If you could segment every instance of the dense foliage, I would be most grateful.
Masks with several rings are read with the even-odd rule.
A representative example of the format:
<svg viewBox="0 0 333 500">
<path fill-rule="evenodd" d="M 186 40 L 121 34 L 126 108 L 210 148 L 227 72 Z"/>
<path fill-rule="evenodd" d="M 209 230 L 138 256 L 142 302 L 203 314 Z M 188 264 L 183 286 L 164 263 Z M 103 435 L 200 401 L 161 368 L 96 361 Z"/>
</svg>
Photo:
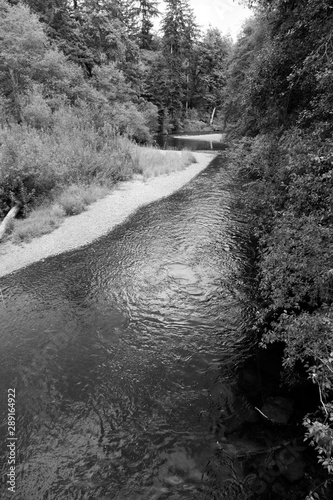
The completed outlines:
<svg viewBox="0 0 333 500">
<path fill-rule="evenodd" d="M 316 448 L 320 461 L 329 472 L 333 472 L 333 407 L 332 403 L 333 375 L 333 271 L 332 266 L 333 244 L 333 157 L 332 153 L 333 49 L 332 39 L 333 5 L 329 0 L 260 0 L 256 3 L 255 16 L 246 25 L 232 53 L 228 70 L 227 90 L 228 96 L 224 103 L 229 135 L 237 140 L 229 158 L 246 180 L 245 199 L 253 214 L 253 232 L 258 242 L 258 310 L 257 327 L 263 348 L 273 341 L 284 343 L 283 380 L 290 385 L 297 384 L 306 376 L 318 386 L 318 412 L 305 418 L 307 437 Z"/>
</svg>

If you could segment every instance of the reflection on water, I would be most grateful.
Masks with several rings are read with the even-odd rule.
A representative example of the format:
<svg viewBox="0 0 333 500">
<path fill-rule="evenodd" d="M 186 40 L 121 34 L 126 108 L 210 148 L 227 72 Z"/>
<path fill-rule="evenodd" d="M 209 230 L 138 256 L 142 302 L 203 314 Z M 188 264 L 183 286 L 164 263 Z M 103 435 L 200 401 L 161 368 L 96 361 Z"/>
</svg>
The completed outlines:
<svg viewBox="0 0 333 500">
<path fill-rule="evenodd" d="M 73 499 L 193 499 L 216 498 L 205 467 L 217 448 L 209 417 L 210 393 L 237 364 L 241 356 L 242 329 L 246 322 L 249 307 L 241 282 L 245 259 L 246 227 L 241 215 L 232 207 L 234 194 L 221 156 L 204 172 L 184 188 L 169 198 L 142 208 L 124 224 L 86 248 L 46 260 L 0 280 L 6 306 L 0 305 L 1 326 L 0 385 L 2 420 L 1 435 L 2 451 L 6 460 L 6 407 L 7 387 L 17 387 L 17 490 L 6 497 L 6 462 L 3 467 L 2 497 L 18 500 Z"/>
<path fill-rule="evenodd" d="M 207 133 L 207 138 L 203 140 L 204 134 L 199 136 L 201 139 L 188 138 L 185 134 L 183 138 L 181 135 L 174 136 L 170 135 L 160 135 L 155 137 L 156 142 L 158 146 L 164 149 L 186 149 L 194 151 L 205 150 L 210 150 L 221 151 L 227 149 L 227 144 L 223 140 L 219 140 L 219 136 L 222 134 L 215 134 Z M 210 138 L 215 135 L 217 139 L 212 139 Z"/>
</svg>

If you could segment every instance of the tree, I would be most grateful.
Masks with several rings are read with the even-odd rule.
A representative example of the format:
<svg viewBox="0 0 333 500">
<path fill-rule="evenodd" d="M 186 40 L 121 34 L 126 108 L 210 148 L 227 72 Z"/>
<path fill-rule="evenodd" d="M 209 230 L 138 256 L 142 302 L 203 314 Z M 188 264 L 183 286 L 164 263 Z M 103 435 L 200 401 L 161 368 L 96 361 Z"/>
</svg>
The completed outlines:
<svg viewBox="0 0 333 500">
<path fill-rule="evenodd" d="M 319 121 L 322 125 L 322 132 L 329 136 L 332 129 L 332 118 L 331 105 L 333 101 L 332 83 L 333 47 L 331 29 L 333 18 L 331 1 L 325 0 L 314 0 L 310 3 L 299 0 L 288 1 L 280 0 L 258 0 L 259 9 L 252 24 L 252 34 L 246 34 L 236 44 L 236 55 L 242 51 L 241 44 L 246 49 L 244 54 L 245 68 L 251 53 L 250 73 L 246 75 L 247 87 L 246 97 L 247 109 L 245 116 L 249 122 L 254 116 L 257 127 L 256 131 L 268 132 L 276 128 L 290 127 L 299 124 L 303 127 L 314 128 Z M 244 99 L 245 92 L 240 92 Z M 255 39 L 258 43 L 253 46 Z"/>
<path fill-rule="evenodd" d="M 115 63 L 108 63 L 108 64 L 94 67 L 93 74 L 92 83 L 97 90 L 107 99 L 109 103 L 114 103 L 115 101 L 122 102 L 126 102 L 132 100 L 135 95 L 133 90 L 126 80 L 125 76 L 122 71 L 118 69 Z"/>
<path fill-rule="evenodd" d="M 178 127 L 184 113 L 184 109 L 188 110 L 190 83 L 190 70 L 194 55 L 194 44 L 199 34 L 199 30 L 192 10 L 189 6 L 188 0 L 166 0 L 167 6 L 166 12 L 162 22 L 163 37 L 162 41 L 163 45 L 163 58 L 160 60 L 165 62 L 164 76 L 167 81 L 168 92 L 165 98 L 165 104 L 174 122 L 176 127 Z"/>
<path fill-rule="evenodd" d="M 139 40 L 140 48 L 145 49 L 151 49 L 152 47 L 153 36 L 151 32 L 153 25 L 152 18 L 159 16 L 158 5 L 158 0 L 139 0 L 138 13 L 140 17 L 140 29 Z"/>
<path fill-rule="evenodd" d="M 81 7 L 81 31 L 85 41 L 94 58 L 95 63 L 99 65 L 110 62 L 116 63 L 117 67 L 122 70 L 132 84 L 140 87 L 137 76 L 137 67 L 139 60 L 139 50 L 137 45 L 130 35 L 129 26 L 124 24 L 124 18 L 121 8 L 121 3 L 113 1 L 114 2 L 91 0 L 83 0 Z"/>
<path fill-rule="evenodd" d="M 242 32 L 233 48 L 229 57 L 227 73 L 227 78 L 225 96 L 223 108 L 225 118 L 225 122 L 228 126 L 229 133 L 233 132 L 239 135 L 247 134 L 252 135 L 257 134 L 260 128 L 259 123 L 262 117 L 259 116 L 259 110 L 252 105 L 252 90 L 254 86 L 254 80 L 258 81 L 257 75 L 259 71 L 259 66 L 264 53 L 270 52 L 271 48 L 269 29 L 269 21 L 266 15 L 258 14 L 246 22 Z M 272 108 L 269 112 L 272 118 Z"/>
<path fill-rule="evenodd" d="M 1 88 L 0 99 L 3 112 L 8 118 L 20 123 L 25 116 L 36 117 L 28 120 L 40 123 L 61 105 L 68 104 L 74 105 L 81 100 L 94 100 L 94 89 L 85 82 L 83 71 L 80 66 L 72 62 L 59 50 L 50 44 L 43 25 L 27 6 L 22 5 L 10 6 L 2 0 L 0 0 L 0 30 L 2 34 L 0 41 L 0 78 Z M 42 119 L 36 118 L 40 114 Z"/>
<path fill-rule="evenodd" d="M 227 80 L 227 65 L 232 46 L 232 40 L 228 37 L 223 37 L 220 31 L 215 28 L 209 28 L 205 34 L 202 40 L 197 43 L 195 61 L 193 66 L 192 89 L 191 105 L 199 110 L 212 113 L 213 109 L 221 106 L 224 100 L 224 92 Z"/>
<path fill-rule="evenodd" d="M 92 51 L 88 46 L 84 38 L 81 27 L 82 23 L 81 14 L 81 2 L 74 1 L 73 4 L 67 0 L 25 0 L 25 2 L 31 9 L 35 13 L 39 16 L 39 20 L 44 24 L 46 34 L 51 41 L 56 43 L 57 47 L 72 61 L 80 65 L 88 76 L 91 76 L 92 69 L 95 63 Z"/>
<path fill-rule="evenodd" d="M 0 73 L 1 93 L 6 102 L 10 107 L 9 111 L 19 123 L 22 119 L 21 112 L 22 98 L 31 85 L 34 71 L 41 58 L 43 58 L 48 43 L 47 38 L 40 23 L 35 15 L 31 14 L 29 8 L 23 5 L 15 6 L 9 6 L 4 0 L 0 0 Z"/>
<path fill-rule="evenodd" d="M 163 50 L 166 57 L 171 56 L 183 58 L 188 57 L 192 50 L 194 43 L 198 37 L 199 31 L 193 11 L 190 7 L 188 0 L 165 0 L 166 4 L 166 12 L 162 21 L 163 41 Z"/>
</svg>

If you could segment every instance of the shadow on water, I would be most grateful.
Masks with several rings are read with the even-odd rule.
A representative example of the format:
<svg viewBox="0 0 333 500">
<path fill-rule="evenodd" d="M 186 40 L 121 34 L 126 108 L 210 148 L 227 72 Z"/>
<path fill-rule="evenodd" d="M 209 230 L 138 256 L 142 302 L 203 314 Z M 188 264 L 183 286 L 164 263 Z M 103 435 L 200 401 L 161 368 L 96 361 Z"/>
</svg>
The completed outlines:
<svg viewBox="0 0 333 500">
<path fill-rule="evenodd" d="M 217 498 L 219 488 L 208 473 L 219 448 L 216 412 L 229 411 L 233 396 L 230 386 L 234 372 L 244 355 L 243 338 L 252 309 L 243 278 L 247 265 L 248 237 L 244 215 L 234 207 L 235 188 L 224 166 L 223 156 L 219 156 L 197 178 L 172 196 L 138 210 L 127 222 L 87 247 L 40 262 L 2 279 L 0 285 L 6 302 L 0 306 L 1 327 L 0 388 L 2 426 L 0 430 L 4 461 L 1 498 L 7 498 L 6 400 L 8 388 L 15 387 L 17 398 L 17 461 L 16 493 L 9 493 L 8 498 L 18 500 L 113 499 L 196 499 Z"/>
</svg>

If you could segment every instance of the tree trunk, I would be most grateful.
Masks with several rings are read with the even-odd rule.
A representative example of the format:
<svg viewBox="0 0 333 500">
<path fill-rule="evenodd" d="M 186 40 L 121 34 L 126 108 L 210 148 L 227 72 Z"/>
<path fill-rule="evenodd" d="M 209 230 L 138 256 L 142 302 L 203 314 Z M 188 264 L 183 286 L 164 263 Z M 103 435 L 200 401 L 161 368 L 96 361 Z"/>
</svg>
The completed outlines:
<svg viewBox="0 0 333 500">
<path fill-rule="evenodd" d="M 16 217 L 21 207 L 21 205 L 20 204 L 16 204 L 15 206 L 11 208 L 11 209 L 5 217 L 0 225 L 0 241 L 1 241 L 4 235 L 9 222 Z"/>
<path fill-rule="evenodd" d="M 210 122 L 210 126 L 212 126 L 213 122 L 216 109 L 216 107 L 214 107 L 211 117 Z"/>
</svg>

